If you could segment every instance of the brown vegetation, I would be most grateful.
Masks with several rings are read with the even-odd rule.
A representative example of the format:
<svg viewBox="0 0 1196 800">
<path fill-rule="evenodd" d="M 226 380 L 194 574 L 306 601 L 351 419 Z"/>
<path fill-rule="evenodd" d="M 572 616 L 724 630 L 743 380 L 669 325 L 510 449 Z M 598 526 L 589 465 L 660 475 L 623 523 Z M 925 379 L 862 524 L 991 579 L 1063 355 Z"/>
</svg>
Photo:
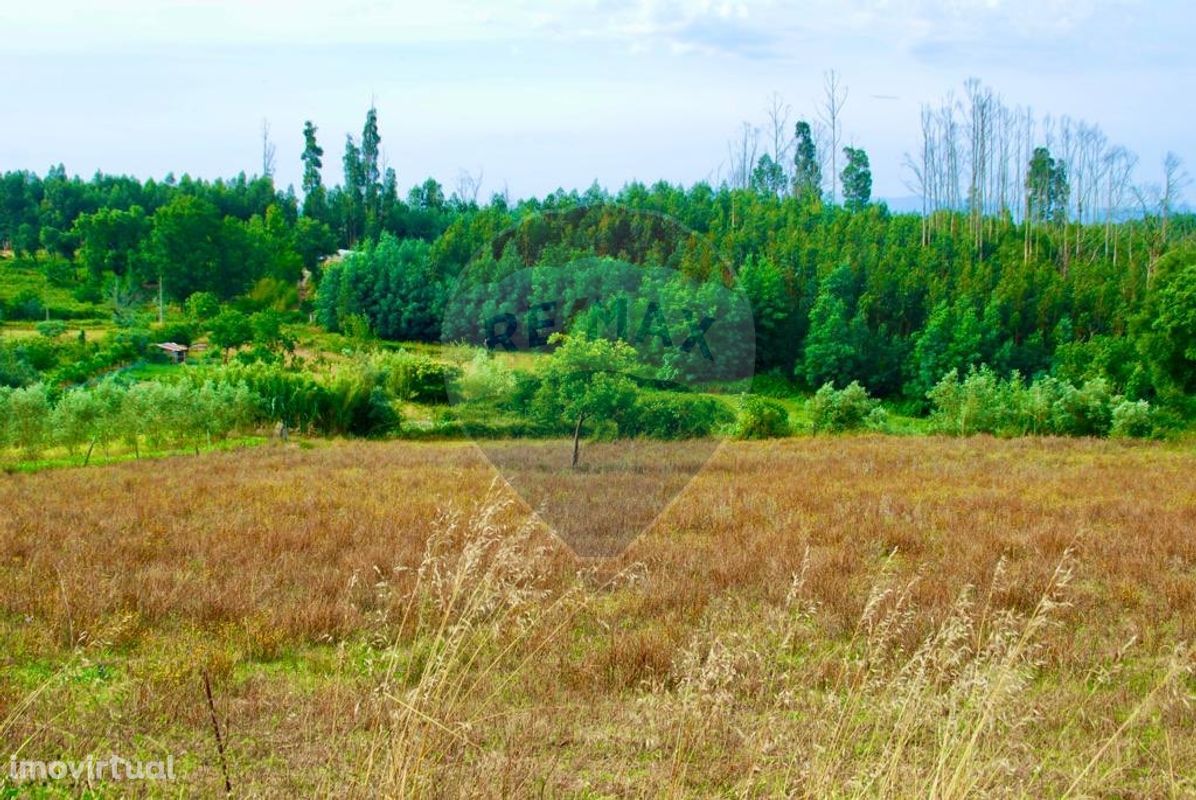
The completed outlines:
<svg viewBox="0 0 1196 800">
<path fill-rule="evenodd" d="M 237 795 L 735 796 L 1183 796 L 1196 790 L 1196 725 L 1190 642 L 1196 639 L 1196 453 L 1180 447 L 1077 440 L 954 440 L 865 437 L 726 444 L 645 533 L 615 560 L 581 560 L 531 519 L 476 447 L 463 444 L 355 443 L 304 449 L 292 446 L 0 478 L 0 754 L 44 759 L 175 754 L 183 782 L 200 794 L 218 794 L 224 785 L 201 676 L 210 678 Z M 621 477 L 619 493 L 588 506 L 584 516 L 625 513 L 637 501 L 634 482 Z M 143 784 L 132 791 L 171 793 L 170 788 Z"/>
</svg>

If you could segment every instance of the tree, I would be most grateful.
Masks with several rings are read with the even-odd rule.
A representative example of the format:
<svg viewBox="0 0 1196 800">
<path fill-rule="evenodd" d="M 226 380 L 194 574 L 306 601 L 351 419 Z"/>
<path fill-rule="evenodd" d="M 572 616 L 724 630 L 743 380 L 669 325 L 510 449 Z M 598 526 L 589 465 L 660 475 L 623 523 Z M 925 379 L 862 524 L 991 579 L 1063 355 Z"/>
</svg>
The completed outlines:
<svg viewBox="0 0 1196 800">
<path fill-rule="evenodd" d="M 784 193 L 788 188 L 788 177 L 785 166 L 793 140 L 786 140 L 786 133 L 791 107 L 785 103 L 778 93 L 774 92 L 769 99 L 769 104 L 766 109 L 772 136 L 772 146 L 771 159 L 778 167 L 781 173 L 781 185 L 780 193 Z"/>
<path fill-rule="evenodd" d="M 221 312 L 220 303 L 216 295 L 210 292 L 195 292 L 188 297 L 184 304 L 185 311 L 191 319 L 197 322 L 205 322 L 214 318 Z"/>
<path fill-rule="evenodd" d="M 445 297 L 445 282 L 435 271 L 430 259 L 430 245 L 414 238 L 400 241 L 387 232 L 376 242 L 341 262 L 329 266 L 322 280 L 317 298 L 317 313 L 321 323 L 331 330 L 345 330 L 348 317 L 362 314 L 376 334 L 382 338 L 410 341 L 434 341 L 439 338 Z"/>
<path fill-rule="evenodd" d="M 51 430 L 51 409 L 48 392 L 44 384 L 40 383 L 14 390 L 8 394 L 7 411 L 7 431 L 8 441 L 13 445 L 21 448 L 30 456 L 35 456 L 40 453 L 50 436 Z"/>
<path fill-rule="evenodd" d="M 982 333 L 980 320 L 969 298 L 960 296 L 952 306 L 944 300 L 935 306 L 924 328 L 917 338 L 911 358 L 910 374 L 913 381 L 907 391 L 914 398 L 923 396 L 953 369 L 963 373 L 981 362 Z"/>
<path fill-rule="evenodd" d="M 871 200 L 872 180 L 869 161 L 866 152 L 862 149 L 847 147 L 843 150 L 846 162 L 842 175 L 844 205 L 851 210 L 860 210 L 866 207 Z"/>
<path fill-rule="evenodd" d="M 728 142 L 729 167 L 730 172 L 728 183 L 732 189 L 747 189 L 751 184 L 752 174 L 756 165 L 760 130 L 747 122 L 743 122 L 740 137 L 738 141 L 733 140 Z"/>
<path fill-rule="evenodd" d="M 1033 153 L 1026 176 L 1027 200 L 1027 216 L 1031 222 L 1056 222 L 1061 223 L 1066 219 L 1069 193 L 1068 177 L 1066 164 L 1053 158 L 1047 147 L 1036 147 Z"/>
<path fill-rule="evenodd" d="M 322 182 L 321 173 L 324 151 L 318 144 L 316 136 L 318 129 L 310 120 L 305 122 L 303 131 L 304 141 L 304 149 L 301 156 L 303 167 L 302 189 L 304 193 L 304 216 L 318 220 L 326 215 L 326 193 Z"/>
<path fill-rule="evenodd" d="M 284 351 L 288 353 L 293 352 L 296 342 L 294 338 L 283 327 L 281 315 L 276 311 L 268 309 L 254 314 L 250 317 L 253 344 L 273 352 Z"/>
<path fill-rule="evenodd" d="M 223 351 L 224 361 L 227 362 L 229 351 L 240 347 L 252 341 L 254 335 L 254 331 L 249 318 L 240 312 L 233 309 L 226 309 L 211 321 L 210 341 Z"/>
<path fill-rule="evenodd" d="M 305 215 L 296 222 L 293 233 L 292 245 L 304 267 L 309 270 L 314 270 L 319 264 L 322 258 L 336 251 L 336 238 L 331 228 L 324 222 Z"/>
<path fill-rule="evenodd" d="M 847 88 L 842 85 L 841 78 L 835 70 L 824 73 L 824 99 L 821 111 L 822 121 L 826 126 L 831 157 L 831 204 L 838 203 L 838 185 L 837 154 L 842 133 L 841 116 L 848 94 Z"/>
<path fill-rule="evenodd" d="M 1136 323 L 1139 339 L 1139 348 L 1151 368 L 1156 389 L 1166 394 L 1175 392 L 1196 393 L 1196 247 L 1189 246 L 1168 254 L 1159 260 L 1146 303 Z"/>
<path fill-rule="evenodd" d="M 345 241 L 351 246 L 355 243 L 362 230 L 363 218 L 365 183 L 364 168 L 361 150 L 351 135 L 346 135 L 345 149 L 343 158 L 344 178 L 344 186 L 343 195 L 346 199 L 346 207 L 343 212 L 345 229 L 344 234 Z"/>
<path fill-rule="evenodd" d="M 533 400 L 533 405 L 543 417 L 562 419 L 573 424 L 572 468 L 578 467 L 580 455 L 580 438 L 587 420 L 615 420 L 620 413 L 631 409 L 636 399 L 636 387 L 630 376 L 637 366 L 636 351 L 624 341 L 573 335 L 565 337 L 558 333 L 550 337 L 550 344 L 557 345 L 542 373 L 542 383 Z"/>
<path fill-rule="evenodd" d="M 805 202 L 820 200 L 822 193 L 822 172 L 810 124 L 803 119 L 795 125 L 795 144 L 793 194 Z"/>
<path fill-rule="evenodd" d="M 74 222 L 74 231 L 80 242 L 77 254 L 78 260 L 88 271 L 94 280 L 99 281 L 106 272 L 122 277 L 130 272 L 135 264 L 138 252 L 150 227 L 143 209 L 135 204 L 127 210 L 104 208 L 93 213 L 80 215 Z"/>
<path fill-rule="evenodd" d="M 751 176 L 751 188 L 759 194 L 771 196 L 778 196 L 782 194 L 785 188 L 786 179 L 782 165 L 773 160 L 771 156 L 767 153 L 761 156 Z"/>
<path fill-rule="evenodd" d="M 55 437 L 58 442 L 66 446 L 69 452 L 73 455 L 77 448 L 84 443 L 89 443 L 83 464 L 87 465 L 98 438 L 103 416 L 103 408 L 96 393 L 87 388 L 77 387 L 66 392 L 61 396 L 52 413 L 51 418 Z"/>
<path fill-rule="evenodd" d="M 810 326 L 806 341 L 803 360 L 799 366 L 799 374 L 811 387 L 829 383 L 845 385 L 853 373 L 856 352 L 851 341 L 847 307 L 843 300 L 830 290 L 828 283 L 824 283 L 810 314 Z"/>
<path fill-rule="evenodd" d="M 1168 152 L 1165 156 L 1163 164 L 1164 168 L 1164 183 L 1161 196 L 1162 238 L 1166 243 L 1170 217 L 1184 190 L 1190 182 L 1190 178 L 1183 169 L 1181 160 L 1174 152 Z"/>
<path fill-rule="evenodd" d="M 443 188 L 439 182 L 429 177 L 421 184 L 412 187 L 408 194 L 408 204 L 417 209 L 437 211 L 443 209 L 445 205 L 445 200 Z"/>
<path fill-rule="evenodd" d="M 272 178 L 275 171 L 276 151 L 276 147 L 270 137 L 270 125 L 268 120 L 263 119 L 261 129 L 262 151 L 262 170 L 261 174 L 263 177 Z"/>
<path fill-rule="evenodd" d="M 749 256 L 737 276 L 738 285 L 747 297 L 751 308 L 756 340 L 755 352 L 757 369 L 762 370 L 791 366 L 792 360 L 788 353 L 794 333 L 793 326 L 796 316 L 786 288 L 784 274 L 770 259 Z"/>
<path fill-rule="evenodd" d="M 367 221 L 372 222 L 376 220 L 379 214 L 379 194 L 381 182 L 381 175 L 379 160 L 381 138 L 378 128 L 376 108 L 372 104 L 367 113 L 363 129 L 361 143 L 361 175 L 364 192 L 363 196 Z"/>
<path fill-rule="evenodd" d="M 166 295 L 181 299 L 197 291 L 210 290 L 227 299 L 245 290 L 244 262 L 224 258 L 225 230 L 218 208 L 209 200 L 189 195 L 178 195 L 167 204 L 157 210 L 152 217 L 152 229 L 144 251 L 147 277 L 153 277 L 165 285 Z"/>
</svg>

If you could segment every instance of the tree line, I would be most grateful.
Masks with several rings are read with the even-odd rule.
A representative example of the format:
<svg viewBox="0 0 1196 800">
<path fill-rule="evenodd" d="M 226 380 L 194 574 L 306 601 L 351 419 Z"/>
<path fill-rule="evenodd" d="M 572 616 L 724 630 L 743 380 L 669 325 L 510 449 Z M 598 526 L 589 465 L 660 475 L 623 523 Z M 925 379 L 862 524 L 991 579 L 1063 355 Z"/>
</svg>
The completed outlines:
<svg viewBox="0 0 1196 800">
<path fill-rule="evenodd" d="M 728 269 L 752 303 L 758 371 L 777 374 L 808 390 L 859 382 L 875 395 L 927 405 L 927 393 L 948 373 L 987 366 L 1000 376 L 1058 375 L 1078 383 L 1098 377 L 1129 399 L 1172 399 L 1196 392 L 1192 339 L 1193 217 L 1177 208 L 1186 177 L 1177 158 L 1168 157 L 1160 187 L 1133 183 L 1134 157 L 1087 123 L 1036 118 L 973 80 L 961 96 L 924 109 L 921 151 L 909 159 L 911 184 L 924 201 L 921 214 L 898 214 L 871 200 L 871 170 L 863 147 L 843 146 L 843 115 L 849 96 L 837 74 L 829 73 L 825 101 L 815 114 L 795 120 L 778 97 L 768 111 L 770 142 L 761 145 L 761 130 L 748 124 L 728 152 L 728 172 L 720 184 L 628 184 L 615 193 L 598 186 L 514 202 L 501 193 L 479 204 L 477 180 L 464 180 L 450 196 L 430 178 L 399 197 L 397 170 L 384 163 L 377 109 L 368 109 L 361 134 L 345 139 L 341 183 L 326 185 L 318 126 L 304 125 L 302 200 L 267 176 L 208 182 L 187 178 L 144 181 L 98 174 L 86 182 L 56 167 L 43 178 L 23 171 L 0 176 L 0 244 L 21 255 L 37 250 L 76 268 L 77 293 L 118 304 L 123 291 L 156 289 L 166 301 L 181 302 L 202 291 L 222 302 L 248 293 L 278 297 L 280 306 L 312 311 L 332 331 L 360 322 L 385 339 L 437 340 L 445 301 L 472 274 L 498 275 L 521 267 L 560 264 L 594 256 L 675 268 L 711 280 Z M 652 214 L 674 220 L 694 235 L 678 242 L 644 221 Z M 343 259 L 323 260 L 346 246 L 358 249 Z M 295 288 L 306 272 L 314 291 Z"/>
</svg>

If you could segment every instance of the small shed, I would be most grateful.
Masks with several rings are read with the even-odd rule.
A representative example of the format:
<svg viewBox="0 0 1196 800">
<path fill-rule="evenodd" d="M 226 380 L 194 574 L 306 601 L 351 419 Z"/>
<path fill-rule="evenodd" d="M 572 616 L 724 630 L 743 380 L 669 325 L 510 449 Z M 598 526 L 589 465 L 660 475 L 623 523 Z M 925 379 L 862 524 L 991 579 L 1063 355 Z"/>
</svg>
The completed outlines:
<svg viewBox="0 0 1196 800">
<path fill-rule="evenodd" d="M 187 346 L 172 342 L 166 342 L 164 343 L 155 343 L 154 346 L 168 353 L 171 356 L 173 363 L 180 364 L 184 362 L 189 349 Z"/>
</svg>

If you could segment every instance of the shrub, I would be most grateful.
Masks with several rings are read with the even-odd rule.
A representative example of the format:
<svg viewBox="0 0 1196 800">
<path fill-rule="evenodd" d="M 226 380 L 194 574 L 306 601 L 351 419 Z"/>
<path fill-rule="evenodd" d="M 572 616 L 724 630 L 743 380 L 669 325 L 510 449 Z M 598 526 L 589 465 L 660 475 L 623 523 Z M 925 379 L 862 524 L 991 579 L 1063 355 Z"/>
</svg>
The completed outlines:
<svg viewBox="0 0 1196 800">
<path fill-rule="evenodd" d="M 1019 424 L 1019 412 L 1021 383 L 1018 377 L 1008 381 L 1001 381 L 987 365 L 977 369 L 973 367 L 961 381 L 957 370 L 951 370 L 926 394 L 932 405 L 932 419 L 934 428 L 940 432 L 963 436 L 985 433 L 996 434 L 1013 432 Z"/>
<path fill-rule="evenodd" d="M 1057 426 L 1056 433 L 1079 436 L 1104 436 L 1109 433 L 1112 421 L 1112 398 L 1108 382 L 1102 378 L 1087 380 L 1079 390 L 1069 384 L 1064 384 L 1061 394 L 1056 402 L 1055 418 Z"/>
<path fill-rule="evenodd" d="M 8 386 L 4 385 L 0 385 L 0 451 L 9 446 L 12 442 L 8 422 L 11 418 L 11 411 L 10 407 L 11 397 L 14 390 Z"/>
<path fill-rule="evenodd" d="M 75 267 L 70 260 L 63 258 L 53 258 L 45 264 L 44 270 L 47 281 L 51 286 L 62 288 L 73 286 L 77 278 Z"/>
<path fill-rule="evenodd" d="M 829 382 L 823 385 L 808 404 L 815 432 L 839 432 L 871 427 L 875 428 L 883 425 L 885 414 L 879 401 L 869 396 L 866 390 L 858 381 L 854 381 L 842 390 L 835 390 L 833 384 Z"/>
<path fill-rule="evenodd" d="M 110 363 L 118 363 L 138 359 L 145 356 L 149 348 L 152 335 L 148 329 L 142 328 L 128 328 L 112 332 L 105 340 L 104 347 L 110 354 Z"/>
<path fill-rule="evenodd" d="M 789 435 L 790 431 L 788 412 L 780 403 L 750 394 L 740 396 L 738 412 L 733 432 L 736 439 L 760 439 L 782 437 Z"/>
<path fill-rule="evenodd" d="M 407 402 L 442 404 L 448 402 L 448 383 L 461 379 L 462 371 L 458 366 L 437 361 L 426 356 L 400 352 L 375 357 L 369 367 L 381 373 L 380 379 L 385 387 L 395 398 Z"/>
<path fill-rule="evenodd" d="M 8 343 L 0 342 L 0 387 L 19 388 L 34 383 L 38 380 L 38 371 L 31 365 L 26 357 L 24 348 L 17 347 Z M 4 423 L 0 423 L 1 428 Z"/>
<path fill-rule="evenodd" d="M 525 412 L 530 409 L 542 383 L 541 379 L 535 374 L 515 370 L 513 387 L 509 395 L 501 405 L 509 410 L 520 412 Z"/>
<path fill-rule="evenodd" d="M 23 289 L 14 296 L 8 305 L 7 318 L 14 320 L 38 320 L 45 317 L 45 307 L 41 295 L 33 289 Z"/>
<path fill-rule="evenodd" d="M 1123 399 L 1112 407 L 1110 435 L 1118 437 L 1135 437 L 1142 438 L 1151 436 L 1155 429 L 1155 423 L 1153 410 L 1148 402 L 1144 400 L 1134 401 Z"/>
<path fill-rule="evenodd" d="M 724 405 L 713 398 L 704 396 L 667 392 L 640 393 L 623 426 L 623 433 L 651 438 L 668 440 L 706 437 L 712 435 L 719 426 L 729 423 L 734 418 Z"/>
<path fill-rule="evenodd" d="M 192 293 L 186 300 L 184 304 L 187 315 L 196 322 L 205 322 L 218 316 L 221 310 L 220 301 L 214 293 L 205 291 Z"/>
<path fill-rule="evenodd" d="M 373 383 L 369 374 L 340 374 L 328 388 L 328 408 L 326 428 L 329 433 L 370 437 L 384 435 L 398 428 L 399 417 L 392 404 L 391 397 L 382 386 Z"/>
<path fill-rule="evenodd" d="M 282 311 L 297 307 L 299 302 L 297 284 L 291 281 L 268 276 L 260 279 L 241 300 L 247 311 L 271 310 Z"/>
<path fill-rule="evenodd" d="M 932 419 L 937 430 L 954 435 L 971 435 L 976 433 L 1093 436 L 1107 436 L 1113 427 L 1113 411 L 1124 399 L 1112 396 L 1109 382 L 1103 378 L 1090 379 L 1080 387 L 1052 376 L 1041 377 L 1027 387 L 1016 372 L 1007 380 L 1001 380 L 987 367 L 971 370 L 962 382 L 955 371 L 950 372 L 927 394 L 933 405 Z M 1127 408 L 1124 412 L 1126 430 L 1141 427 L 1130 423 L 1131 417 L 1139 412 Z"/>
<path fill-rule="evenodd" d="M 56 339 L 66 332 L 66 323 L 58 320 L 46 320 L 36 324 L 35 328 L 38 334 L 48 339 Z"/>
<path fill-rule="evenodd" d="M 479 348 L 454 384 L 457 395 L 464 401 L 490 401 L 502 399 L 510 394 L 515 389 L 515 376 L 509 368 L 485 349 Z"/>
<path fill-rule="evenodd" d="M 1060 401 L 1068 384 L 1052 376 L 1046 376 L 1035 381 L 1021 393 L 1018 409 L 1018 416 L 1021 432 L 1036 435 L 1047 435 L 1057 432 L 1062 425 L 1059 417 Z"/>
<path fill-rule="evenodd" d="M 328 391 L 310 375 L 263 364 L 255 364 L 248 367 L 235 366 L 215 373 L 213 380 L 217 383 L 243 383 L 256 403 L 255 416 L 264 421 L 283 424 L 289 429 L 304 431 L 323 427 L 329 405 Z"/>
</svg>

